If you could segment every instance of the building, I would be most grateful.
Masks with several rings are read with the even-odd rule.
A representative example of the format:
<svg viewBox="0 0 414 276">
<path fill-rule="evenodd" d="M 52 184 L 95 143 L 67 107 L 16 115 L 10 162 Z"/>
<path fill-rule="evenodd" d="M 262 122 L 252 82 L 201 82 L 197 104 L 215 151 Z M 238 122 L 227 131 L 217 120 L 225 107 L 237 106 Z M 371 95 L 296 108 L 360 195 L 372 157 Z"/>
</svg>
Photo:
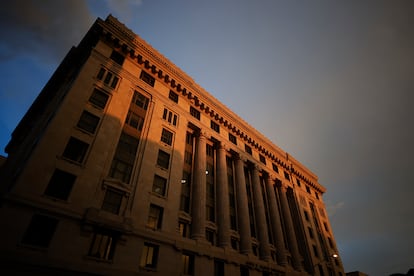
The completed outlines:
<svg viewBox="0 0 414 276">
<path fill-rule="evenodd" d="M 1 229 L 1 275 L 38 275 L 225 275 L 345 275 L 337 250 L 322 198 L 325 188 L 319 184 L 317 176 L 245 122 L 195 83 L 190 77 L 111 15 L 105 20 L 97 19 L 78 46 L 71 49 L 14 131 L 6 150 L 8 155 L 1 178 L 1 219 L 6 222 Z"/>
</svg>

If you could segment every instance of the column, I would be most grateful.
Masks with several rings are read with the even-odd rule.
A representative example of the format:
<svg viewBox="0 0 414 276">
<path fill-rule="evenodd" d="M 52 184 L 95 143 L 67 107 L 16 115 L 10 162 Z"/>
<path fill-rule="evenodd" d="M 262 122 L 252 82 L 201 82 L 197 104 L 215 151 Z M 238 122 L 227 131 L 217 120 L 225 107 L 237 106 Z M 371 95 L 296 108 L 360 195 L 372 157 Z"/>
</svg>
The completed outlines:
<svg viewBox="0 0 414 276">
<path fill-rule="evenodd" d="M 235 169 L 236 189 L 237 211 L 238 223 L 240 238 L 240 252 L 244 254 L 251 254 L 252 252 L 251 236 L 249 216 L 247 196 L 246 186 L 244 174 L 244 162 L 238 155 L 235 159 Z"/>
<path fill-rule="evenodd" d="M 252 174 L 253 197 L 254 203 L 254 209 L 256 220 L 256 227 L 258 232 L 258 236 L 260 244 L 260 252 L 261 258 L 265 260 L 269 260 L 271 256 L 270 249 L 268 233 L 267 228 L 268 230 L 266 219 L 265 210 L 260 180 L 258 168 L 255 164 L 251 170 Z"/>
<path fill-rule="evenodd" d="M 196 139 L 196 146 L 194 166 L 194 175 L 192 189 L 192 238 L 197 240 L 201 239 L 205 239 L 205 227 L 206 205 L 206 137 L 200 131 L 199 135 Z"/>
<path fill-rule="evenodd" d="M 218 242 L 219 246 L 224 247 L 228 247 L 230 244 L 230 216 L 229 193 L 229 186 L 227 178 L 226 150 L 223 144 L 222 143 L 218 146 L 217 155 L 217 193 L 216 192 L 217 199 L 217 212 L 218 234 Z"/>
<path fill-rule="evenodd" d="M 297 241 L 292 218 L 288 201 L 286 193 L 287 188 L 282 185 L 278 189 L 281 203 L 281 207 L 285 224 L 286 230 L 287 239 L 289 244 L 290 251 L 292 255 L 293 267 L 297 270 L 301 271 L 302 267 L 300 257 Z"/>
<path fill-rule="evenodd" d="M 270 175 L 265 179 L 266 183 L 266 188 L 268 200 L 269 210 L 270 221 L 272 230 L 274 235 L 275 241 L 277 260 L 278 264 L 284 266 L 287 264 L 287 259 L 285 246 L 284 242 L 283 231 L 281 222 L 281 218 L 277 204 L 277 201 L 273 184 L 273 180 L 271 178 Z"/>
</svg>

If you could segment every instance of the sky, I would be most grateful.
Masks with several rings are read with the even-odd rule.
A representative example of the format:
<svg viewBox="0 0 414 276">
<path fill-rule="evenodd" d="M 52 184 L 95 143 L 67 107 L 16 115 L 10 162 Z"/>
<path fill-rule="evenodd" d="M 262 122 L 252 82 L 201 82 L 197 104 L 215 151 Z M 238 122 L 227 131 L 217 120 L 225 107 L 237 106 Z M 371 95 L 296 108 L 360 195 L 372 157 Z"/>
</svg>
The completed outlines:
<svg viewBox="0 0 414 276">
<path fill-rule="evenodd" d="M 0 154 L 6 155 L 3 150 L 10 138 L 11 133 L 70 48 L 78 43 L 97 17 L 104 18 L 111 13 L 189 75 L 202 87 L 276 144 L 319 176 L 319 182 L 328 189 L 324 198 L 341 258 L 347 272 L 358 270 L 371 275 L 388 275 L 392 273 L 405 273 L 414 266 L 414 178 L 410 170 L 414 164 L 414 107 L 414 1 L 334 1 L 214 0 L 205 1 L 191 0 L 70 0 L 13 0 L 0 7 L 0 133 Z"/>
</svg>

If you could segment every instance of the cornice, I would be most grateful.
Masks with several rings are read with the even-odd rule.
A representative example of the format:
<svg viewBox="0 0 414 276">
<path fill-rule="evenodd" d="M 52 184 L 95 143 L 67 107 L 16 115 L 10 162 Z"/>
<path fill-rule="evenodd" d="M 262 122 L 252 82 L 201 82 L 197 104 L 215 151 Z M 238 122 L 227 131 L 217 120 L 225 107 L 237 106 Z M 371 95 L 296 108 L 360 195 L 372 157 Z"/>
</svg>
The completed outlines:
<svg viewBox="0 0 414 276">
<path fill-rule="evenodd" d="M 98 19 L 96 24 L 100 24 L 102 27 L 101 34 L 102 38 L 136 62 L 143 67 L 157 79 L 163 82 L 172 90 L 180 94 L 190 102 L 195 107 L 225 128 L 234 135 L 239 137 L 244 143 L 248 144 L 273 162 L 285 169 L 290 171 L 303 181 L 323 193 L 326 189 L 317 183 L 317 177 L 305 167 L 274 144 L 266 137 L 251 126 L 236 114 L 210 94 L 193 81 L 194 80 L 140 37 L 110 14 L 105 21 Z M 289 159 L 293 161 L 294 167 Z"/>
</svg>

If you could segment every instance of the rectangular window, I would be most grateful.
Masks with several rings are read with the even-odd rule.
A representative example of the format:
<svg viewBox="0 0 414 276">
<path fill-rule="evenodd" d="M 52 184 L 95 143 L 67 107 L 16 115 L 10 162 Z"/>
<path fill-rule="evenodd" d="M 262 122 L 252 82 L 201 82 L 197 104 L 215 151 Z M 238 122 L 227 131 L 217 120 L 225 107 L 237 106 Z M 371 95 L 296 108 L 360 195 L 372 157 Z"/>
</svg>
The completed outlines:
<svg viewBox="0 0 414 276">
<path fill-rule="evenodd" d="M 232 249 L 237 250 L 238 250 L 238 239 L 234 237 L 231 237 L 231 245 Z"/>
<path fill-rule="evenodd" d="M 323 223 L 323 224 L 326 231 L 329 232 L 329 230 L 328 226 L 326 222 Z"/>
<path fill-rule="evenodd" d="M 183 253 L 182 255 L 182 259 L 183 275 L 186 276 L 194 275 L 194 255 L 189 253 Z"/>
<path fill-rule="evenodd" d="M 266 160 L 265 156 L 264 156 L 260 154 L 259 153 L 259 158 L 261 163 L 266 164 Z"/>
<path fill-rule="evenodd" d="M 220 132 L 220 129 L 218 124 L 213 121 L 211 121 L 211 125 L 210 123 L 211 129 L 212 129 L 218 133 Z"/>
<path fill-rule="evenodd" d="M 311 194 L 311 191 L 308 185 L 307 187 L 306 185 L 306 189 L 307 193 Z"/>
<path fill-rule="evenodd" d="M 156 175 L 154 175 L 153 186 L 152 190 L 153 192 L 163 196 L 165 196 L 166 193 L 167 179 L 164 178 L 160 176 Z"/>
<path fill-rule="evenodd" d="M 309 237 L 312 239 L 314 239 L 314 236 L 312 228 L 308 227 Z"/>
<path fill-rule="evenodd" d="M 251 147 L 246 144 L 245 145 L 245 152 L 251 155 L 252 155 L 252 151 Z"/>
<path fill-rule="evenodd" d="M 107 71 L 103 68 L 100 68 L 99 72 L 98 73 L 97 78 L 98 80 L 102 80 L 106 72 Z"/>
<path fill-rule="evenodd" d="M 170 155 L 167 153 L 161 150 L 159 150 L 158 155 L 157 161 L 157 165 L 165 169 L 168 169 L 169 167 L 169 163 Z"/>
<path fill-rule="evenodd" d="M 140 262 L 140 266 L 143 267 L 155 269 L 157 265 L 158 258 L 159 246 L 154 244 L 148 243 L 145 242 L 144 245 L 142 253 Z"/>
<path fill-rule="evenodd" d="M 101 209 L 115 214 L 118 214 L 120 209 L 123 197 L 123 192 L 116 190 L 117 189 L 108 188 L 106 191 L 105 195 Z"/>
<path fill-rule="evenodd" d="M 305 209 L 304 214 L 306 221 L 309 221 L 309 215 L 307 211 Z"/>
<path fill-rule="evenodd" d="M 290 177 L 288 172 L 284 171 L 284 175 L 285 179 L 290 180 Z"/>
<path fill-rule="evenodd" d="M 178 115 L 174 113 L 166 108 L 164 108 L 163 115 L 163 120 L 164 120 L 173 125 L 173 126 L 177 126 L 178 120 Z"/>
<path fill-rule="evenodd" d="M 72 137 L 70 137 L 70 138 L 63 153 L 63 157 L 69 159 L 78 163 L 82 163 L 86 154 L 89 144 L 86 143 L 76 138 Z"/>
<path fill-rule="evenodd" d="M 214 262 L 214 276 L 222 276 L 226 275 L 224 273 L 224 261 L 222 260 L 215 259 Z"/>
<path fill-rule="evenodd" d="M 171 146 L 172 144 L 173 137 L 173 133 L 163 128 L 162 130 L 161 141 L 165 143 L 166 144 Z"/>
<path fill-rule="evenodd" d="M 132 171 L 139 142 L 139 139 L 138 139 L 123 132 L 120 137 L 115 154 L 114 158 L 111 165 L 110 176 L 116 179 L 118 179 L 125 183 L 129 183 Z"/>
<path fill-rule="evenodd" d="M 74 183 L 76 179 L 76 176 L 67 172 L 57 169 L 55 169 L 55 170 L 44 193 L 45 195 L 63 200 L 67 200 L 72 189 Z"/>
<path fill-rule="evenodd" d="M 190 236 L 190 234 L 189 223 L 185 221 L 181 221 L 180 219 L 179 224 L 179 231 L 182 237 L 189 238 Z"/>
<path fill-rule="evenodd" d="M 179 96 L 177 95 L 179 94 L 177 94 L 171 90 L 169 92 L 169 100 L 170 98 L 173 102 L 178 103 Z"/>
<path fill-rule="evenodd" d="M 125 123 L 127 124 L 133 128 L 139 131 L 141 131 L 143 127 L 144 122 L 144 118 L 137 114 L 131 111 L 129 111 L 127 115 Z"/>
<path fill-rule="evenodd" d="M 206 144 L 206 155 L 210 157 L 214 157 L 214 149 L 212 145 L 208 144 Z"/>
<path fill-rule="evenodd" d="M 186 135 L 186 143 L 187 145 L 191 145 L 192 147 L 193 143 L 193 137 L 191 133 L 189 132 L 187 132 Z"/>
<path fill-rule="evenodd" d="M 190 114 L 197 119 L 200 120 L 200 112 L 196 109 L 194 107 L 190 106 Z"/>
<path fill-rule="evenodd" d="M 87 111 L 83 111 L 83 112 L 77 124 L 77 127 L 81 128 L 81 129 L 90 133 L 94 134 L 98 125 L 100 118 Z"/>
<path fill-rule="evenodd" d="M 315 195 L 316 199 L 320 200 L 319 199 L 319 195 L 315 190 Z"/>
<path fill-rule="evenodd" d="M 278 168 L 276 164 L 272 163 L 273 172 L 274 171 L 278 173 L 279 172 Z"/>
<path fill-rule="evenodd" d="M 236 145 L 237 145 L 237 140 L 236 136 L 235 136 L 230 133 L 229 134 L 229 141 Z"/>
<path fill-rule="evenodd" d="M 163 208 L 153 204 L 151 204 L 150 207 L 147 224 L 148 227 L 154 230 L 161 229 L 162 224 Z"/>
<path fill-rule="evenodd" d="M 118 64 L 122 66 L 125 59 L 125 57 L 120 53 L 114 50 L 113 50 L 111 54 L 110 59 L 112 59 L 114 61 Z"/>
<path fill-rule="evenodd" d="M 97 258 L 103 260 L 110 261 L 113 259 L 116 245 L 117 241 L 119 235 L 114 232 L 103 230 L 95 230 L 94 233 L 88 255 L 92 257 Z"/>
<path fill-rule="evenodd" d="M 108 101 L 109 97 L 109 95 L 95 88 L 90 98 L 89 97 L 89 102 L 99 109 L 104 109 Z"/>
<path fill-rule="evenodd" d="M 142 80 L 151 86 L 154 87 L 155 83 L 155 78 L 153 77 L 148 73 L 144 71 L 141 71 L 140 78 Z"/>
<path fill-rule="evenodd" d="M 313 250 L 315 257 L 319 257 L 319 254 L 316 246 L 314 245 L 312 245 L 313 249 Z"/>
<path fill-rule="evenodd" d="M 23 244 L 46 248 L 48 247 L 57 227 L 58 221 L 57 219 L 49 217 L 42 215 L 35 214 L 32 219 L 26 231 L 22 240 Z"/>
<path fill-rule="evenodd" d="M 334 245 L 331 238 L 329 237 L 328 236 L 328 241 L 330 248 L 334 249 Z"/>
<path fill-rule="evenodd" d="M 208 229 L 207 228 L 205 232 L 206 238 L 206 240 L 212 244 L 213 245 L 215 245 L 215 234 L 214 230 Z"/>
<path fill-rule="evenodd" d="M 185 164 L 191 165 L 192 163 L 192 153 L 186 150 L 185 151 L 184 157 L 185 161 Z"/>
<path fill-rule="evenodd" d="M 140 93 L 136 91 L 135 90 L 134 95 L 132 101 L 135 105 L 145 110 L 147 110 L 149 102 L 149 98 L 148 98 Z"/>
<path fill-rule="evenodd" d="M 249 269 L 248 267 L 243 265 L 244 266 L 240 266 L 240 276 L 249 276 Z"/>
<path fill-rule="evenodd" d="M 295 179 L 297 180 L 297 183 L 298 187 L 301 187 L 301 183 L 299 179 Z"/>
</svg>

